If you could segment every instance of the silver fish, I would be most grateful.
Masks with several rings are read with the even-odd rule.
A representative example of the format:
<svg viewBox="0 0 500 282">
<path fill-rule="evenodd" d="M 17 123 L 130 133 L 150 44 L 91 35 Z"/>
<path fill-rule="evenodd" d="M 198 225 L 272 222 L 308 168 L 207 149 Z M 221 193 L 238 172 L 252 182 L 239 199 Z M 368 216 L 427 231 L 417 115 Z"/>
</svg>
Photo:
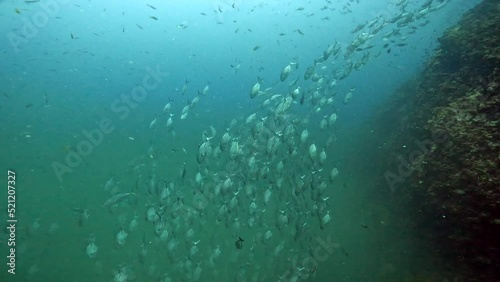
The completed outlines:
<svg viewBox="0 0 500 282">
<path fill-rule="evenodd" d="M 128 197 L 132 195 L 136 196 L 136 194 L 134 193 L 128 192 L 130 193 L 122 193 L 115 195 L 110 198 L 104 203 L 102 207 L 108 207 L 118 203 L 122 201 Z"/>
</svg>

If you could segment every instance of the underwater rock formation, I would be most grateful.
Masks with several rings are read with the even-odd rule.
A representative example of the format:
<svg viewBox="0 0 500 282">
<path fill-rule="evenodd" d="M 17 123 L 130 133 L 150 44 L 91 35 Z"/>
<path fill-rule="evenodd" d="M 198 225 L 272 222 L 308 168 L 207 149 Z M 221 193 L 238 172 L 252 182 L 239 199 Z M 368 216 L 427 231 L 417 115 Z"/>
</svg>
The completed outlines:
<svg viewBox="0 0 500 282">
<path fill-rule="evenodd" d="M 392 127 L 381 129 L 385 136 L 389 136 L 384 147 L 387 167 L 394 167 L 398 162 L 397 156 L 407 156 L 409 172 L 403 177 L 395 175 L 389 181 L 404 183 L 404 192 L 398 191 L 398 196 L 412 202 L 409 206 L 423 214 L 418 223 L 418 229 L 424 226 L 426 235 L 439 249 L 439 254 L 453 265 L 467 281 L 493 281 L 500 276 L 500 5 L 498 0 L 485 0 L 467 13 L 457 25 L 451 28 L 439 39 L 440 47 L 429 61 L 418 79 L 404 86 L 393 98 L 391 106 L 380 115 L 377 123 L 386 125 L 390 119 Z M 418 144 L 420 153 L 413 156 L 408 144 Z"/>
</svg>

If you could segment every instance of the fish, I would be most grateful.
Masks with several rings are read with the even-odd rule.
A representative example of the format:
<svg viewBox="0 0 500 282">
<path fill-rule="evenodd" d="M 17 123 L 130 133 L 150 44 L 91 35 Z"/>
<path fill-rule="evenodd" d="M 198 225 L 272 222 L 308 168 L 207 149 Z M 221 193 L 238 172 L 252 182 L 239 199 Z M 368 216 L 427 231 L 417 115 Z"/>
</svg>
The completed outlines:
<svg viewBox="0 0 500 282">
<path fill-rule="evenodd" d="M 380 15 L 379 17 L 375 18 L 375 19 L 368 23 L 368 27 L 373 27 L 378 21 L 381 17 Z"/>
<path fill-rule="evenodd" d="M 75 39 L 75 40 L 80 38 L 75 36 L 71 33 L 70 32 L 71 39 Z"/>
<path fill-rule="evenodd" d="M 87 209 L 77 208 L 72 208 L 73 211 L 78 213 L 79 215 L 79 223 L 78 223 L 81 228 L 85 223 L 89 217 L 88 211 Z"/>
<path fill-rule="evenodd" d="M 282 71 L 280 75 L 280 79 L 282 82 L 286 80 L 286 79 L 290 73 L 292 69 L 291 66 L 291 64 L 290 64 L 286 66 Z"/>
<path fill-rule="evenodd" d="M 317 154 L 317 149 L 314 143 L 312 143 L 309 148 L 309 155 L 312 160 L 314 160 Z"/>
<path fill-rule="evenodd" d="M 423 3 L 421 7 L 423 8 L 430 7 L 433 1 L 434 0 L 430 0 L 426 1 L 424 4 Z"/>
<path fill-rule="evenodd" d="M 131 196 L 136 196 L 136 194 L 131 192 L 127 192 L 129 193 L 121 193 L 113 196 L 106 201 L 102 206 L 103 207 L 109 207 L 118 203 L 122 201 Z"/>
<path fill-rule="evenodd" d="M 231 144 L 230 150 L 229 152 L 231 161 L 232 160 L 233 160 L 238 156 L 239 152 L 239 145 L 238 141 L 234 140 Z"/>
<path fill-rule="evenodd" d="M 170 111 L 171 107 L 171 100 L 169 97 L 169 102 L 164 106 L 163 113 L 168 113 Z"/>
<path fill-rule="evenodd" d="M 295 100 L 298 96 L 300 93 L 300 86 L 296 88 L 291 92 L 291 96 L 293 100 L 294 99 Z"/>
<path fill-rule="evenodd" d="M 186 171 L 187 172 L 185 163 L 184 162 L 180 170 L 179 171 L 179 175 L 181 179 L 181 180 L 185 180 L 184 179 L 186 175 Z"/>
<path fill-rule="evenodd" d="M 88 244 L 86 248 L 86 252 L 88 256 L 90 259 L 94 259 L 95 258 L 97 254 L 98 248 L 93 241 L 92 242 Z"/>
<path fill-rule="evenodd" d="M 128 236 L 128 235 L 122 228 L 116 235 L 115 237 L 118 244 L 118 245 L 123 246 L 125 243 Z M 115 280 L 113 281 L 118 281 L 116 280 Z"/>
<path fill-rule="evenodd" d="M 152 9 L 156 10 L 156 7 L 153 6 L 149 4 L 145 4 Z"/>
<path fill-rule="evenodd" d="M 197 160 L 198 164 L 202 164 L 206 158 L 208 149 L 209 149 L 209 146 L 207 142 L 205 142 L 200 145 L 199 145 L 198 149 Z"/>
<path fill-rule="evenodd" d="M 335 178 L 336 178 L 339 173 L 338 169 L 335 167 L 330 171 L 329 178 L 330 182 L 333 183 Z"/>
<path fill-rule="evenodd" d="M 239 236 L 238 240 L 235 241 L 235 245 L 237 249 L 242 249 L 244 240 L 240 237 Z"/>
<path fill-rule="evenodd" d="M 316 60 L 315 63 L 311 66 L 310 66 L 307 68 L 305 73 L 304 74 L 304 80 L 308 80 L 314 73 L 315 68 L 316 64 Z"/>
<path fill-rule="evenodd" d="M 150 130 L 151 129 L 155 126 L 157 122 L 157 118 L 156 118 L 152 120 L 149 126 Z"/>
<path fill-rule="evenodd" d="M 158 20 L 158 18 L 154 16 L 152 16 L 148 17 L 154 20 Z"/>
<path fill-rule="evenodd" d="M 261 84 L 257 82 L 257 83 L 254 84 L 251 90 L 250 95 L 251 99 L 255 98 L 259 93 Z"/>
<path fill-rule="evenodd" d="M 49 107 L 48 100 L 48 96 L 46 92 L 44 90 L 44 99 L 46 108 L 48 105 Z"/>
<path fill-rule="evenodd" d="M 369 22 L 367 22 L 363 24 L 359 24 L 351 33 L 355 33 L 359 31 L 365 27 L 368 23 Z"/>
</svg>

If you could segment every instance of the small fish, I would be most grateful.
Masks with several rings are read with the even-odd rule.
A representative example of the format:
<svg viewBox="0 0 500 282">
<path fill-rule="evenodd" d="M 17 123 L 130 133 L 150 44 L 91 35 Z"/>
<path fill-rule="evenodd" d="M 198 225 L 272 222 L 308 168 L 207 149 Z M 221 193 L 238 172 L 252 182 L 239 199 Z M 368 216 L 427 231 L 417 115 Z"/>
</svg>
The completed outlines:
<svg viewBox="0 0 500 282">
<path fill-rule="evenodd" d="M 186 167 L 184 162 L 179 172 L 179 177 L 180 175 L 181 180 L 185 180 L 184 179 L 186 175 L 186 170 L 187 172 Z"/>
<path fill-rule="evenodd" d="M 363 228 L 368 229 L 368 226 L 365 224 L 361 224 L 361 225 Z"/>
<path fill-rule="evenodd" d="M 304 33 L 299 29 L 294 30 L 297 31 L 299 34 L 304 35 Z"/>
<path fill-rule="evenodd" d="M 261 47 L 258 45 L 254 47 L 253 46 L 252 51 L 255 51 L 259 49 Z"/>
<path fill-rule="evenodd" d="M 145 4 L 152 9 L 156 10 L 156 7 L 153 6 L 149 4 Z"/>
<path fill-rule="evenodd" d="M 77 208 L 72 208 L 73 211 L 78 213 L 79 215 L 79 221 L 78 225 L 82 228 L 89 217 L 88 211 L 87 209 Z"/>
<path fill-rule="evenodd" d="M 158 20 L 158 18 L 154 16 L 150 16 L 150 18 L 154 20 Z"/>
<path fill-rule="evenodd" d="M 153 119 L 149 126 L 150 130 L 151 129 L 154 127 L 157 122 L 157 118 Z"/>
<path fill-rule="evenodd" d="M 46 92 L 44 90 L 44 97 L 45 105 L 47 108 L 48 104 L 48 97 Z"/>
<path fill-rule="evenodd" d="M 15 8 L 15 12 L 18 14 L 21 14 L 21 11 L 17 8 Z"/>
<path fill-rule="evenodd" d="M 359 31 L 365 27 L 368 23 L 368 22 L 360 24 L 350 33 L 355 33 Z"/>
<path fill-rule="evenodd" d="M 143 28 L 141 25 L 137 24 L 135 25 L 142 30 Z"/>
<path fill-rule="evenodd" d="M 122 193 L 115 195 L 109 199 L 104 203 L 102 207 L 108 207 L 118 203 L 122 201 L 126 198 L 133 195 L 136 196 L 136 194 L 134 193 L 128 192 L 130 193 Z"/>
<path fill-rule="evenodd" d="M 29 108 L 33 106 L 33 104 L 31 103 L 29 103 L 25 105 L 25 108 Z"/>
<path fill-rule="evenodd" d="M 235 245 L 237 249 L 242 249 L 243 245 L 241 244 L 245 241 L 240 237 L 239 236 L 238 240 L 235 241 Z"/>
<path fill-rule="evenodd" d="M 348 256 L 349 255 L 347 251 L 342 247 L 341 246 L 341 250 L 345 256 Z"/>
</svg>

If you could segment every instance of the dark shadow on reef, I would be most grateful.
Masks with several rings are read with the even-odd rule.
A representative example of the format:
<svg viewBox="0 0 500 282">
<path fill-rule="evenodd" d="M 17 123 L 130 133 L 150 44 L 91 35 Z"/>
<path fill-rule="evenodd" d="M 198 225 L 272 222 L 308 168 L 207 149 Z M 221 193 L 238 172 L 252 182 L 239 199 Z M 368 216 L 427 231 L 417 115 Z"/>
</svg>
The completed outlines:
<svg viewBox="0 0 500 282">
<path fill-rule="evenodd" d="M 378 136 L 384 162 L 382 185 L 387 185 L 402 204 L 409 208 L 415 230 L 421 233 L 434 247 L 436 254 L 461 281 L 500 281 L 500 200 L 500 2 L 496 0 L 485 0 L 465 15 L 459 23 L 450 29 L 439 39 L 440 45 L 418 78 L 401 87 L 375 119 L 373 127 Z"/>
</svg>

